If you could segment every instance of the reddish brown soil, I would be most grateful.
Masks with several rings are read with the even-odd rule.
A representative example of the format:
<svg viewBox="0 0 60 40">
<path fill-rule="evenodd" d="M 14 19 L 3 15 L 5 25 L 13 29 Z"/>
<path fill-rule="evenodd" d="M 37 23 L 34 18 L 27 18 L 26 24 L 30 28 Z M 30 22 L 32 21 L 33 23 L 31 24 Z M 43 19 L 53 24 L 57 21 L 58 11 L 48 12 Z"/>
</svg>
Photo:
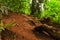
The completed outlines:
<svg viewBox="0 0 60 40">
<path fill-rule="evenodd" d="M 5 25 L 11 22 L 16 21 L 16 24 L 13 26 L 9 28 L 8 29 L 14 32 L 15 34 L 16 32 L 16 36 L 15 40 L 54 40 L 52 38 L 45 35 L 44 34 L 38 35 L 34 33 L 33 33 L 32 29 L 33 30 L 35 26 L 34 26 L 30 24 L 29 23 L 28 19 L 29 21 L 29 17 L 24 15 L 20 15 L 15 13 L 12 14 L 11 13 L 7 19 L 6 18 L 5 16 L 4 19 L 4 23 Z M 8 36 L 7 37 L 6 35 L 5 40 L 14 40 Z"/>
</svg>

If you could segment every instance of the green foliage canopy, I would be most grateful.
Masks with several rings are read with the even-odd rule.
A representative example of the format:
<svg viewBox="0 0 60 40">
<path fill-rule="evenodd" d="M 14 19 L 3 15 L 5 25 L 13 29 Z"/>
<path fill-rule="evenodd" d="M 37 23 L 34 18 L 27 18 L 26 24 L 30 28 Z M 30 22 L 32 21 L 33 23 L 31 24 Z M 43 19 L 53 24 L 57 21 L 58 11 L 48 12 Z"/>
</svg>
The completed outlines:
<svg viewBox="0 0 60 40">
<path fill-rule="evenodd" d="M 41 18 L 46 17 L 50 17 L 51 19 L 52 20 L 57 23 L 60 23 L 60 1 L 56 0 L 51 0 L 49 3 L 48 0 L 46 4 L 45 5 L 45 9 L 41 15 Z"/>
</svg>

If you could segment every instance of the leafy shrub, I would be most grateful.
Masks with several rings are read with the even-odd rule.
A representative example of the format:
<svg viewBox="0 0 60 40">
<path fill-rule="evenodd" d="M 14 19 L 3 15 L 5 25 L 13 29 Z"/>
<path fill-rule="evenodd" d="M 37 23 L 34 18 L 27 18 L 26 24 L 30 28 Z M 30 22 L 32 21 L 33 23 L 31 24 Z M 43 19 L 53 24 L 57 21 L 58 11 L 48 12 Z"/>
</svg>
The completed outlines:
<svg viewBox="0 0 60 40">
<path fill-rule="evenodd" d="M 51 0 L 51 1 L 46 3 L 45 6 L 45 10 L 42 12 L 41 17 L 41 18 L 46 17 L 50 17 L 51 19 L 52 20 L 57 23 L 60 23 L 59 19 L 60 21 L 60 1 L 56 0 Z"/>
<path fill-rule="evenodd" d="M 29 15 L 30 13 L 30 0 L 3 0 L 5 1 L 0 0 L 0 3 L 4 4 L 9 7 L 10 7 L 12 11 L 17 12 L 21 12 Z"/>
</svg>

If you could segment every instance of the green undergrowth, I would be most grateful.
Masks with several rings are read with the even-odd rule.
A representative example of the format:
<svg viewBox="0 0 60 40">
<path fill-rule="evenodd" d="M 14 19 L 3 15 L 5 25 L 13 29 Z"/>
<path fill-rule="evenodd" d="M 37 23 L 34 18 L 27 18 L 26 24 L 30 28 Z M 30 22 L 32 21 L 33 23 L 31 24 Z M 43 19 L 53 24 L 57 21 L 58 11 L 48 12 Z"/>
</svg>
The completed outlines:
<svg viewBox="0 0 60 40">
<path fill-rule="evenodd" d="M 45 9 L 41 14 L 40 18 L 49 17 L 50 17 L 51 20 L 58 24 L 60 24 L 60 1 L 56 0 L 51 0 L 49 3 L 48 0 L 46 4 L 45 5 Z"/>
<path fill-rule="evenodd" d="M 0 4 L 4 4 L 12 10 L 12 11 L 17 12 L 24 13 L 28 15 L 30 15 L 30 0 L 3 0 L 5 1 L 0 0 Z"/>
</svg>

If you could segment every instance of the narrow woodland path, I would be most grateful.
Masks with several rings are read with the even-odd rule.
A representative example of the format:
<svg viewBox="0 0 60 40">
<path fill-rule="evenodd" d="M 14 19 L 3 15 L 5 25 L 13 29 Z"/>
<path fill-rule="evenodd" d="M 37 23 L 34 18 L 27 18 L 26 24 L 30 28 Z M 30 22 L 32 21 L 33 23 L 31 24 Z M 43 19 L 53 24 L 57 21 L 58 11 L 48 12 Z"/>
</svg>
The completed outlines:
<svg viewBox="0 0 60 40">
<path fill-rule="evenodd" d="M 9 30 L 13 31 L 14 33 L 16 33 L 16 37 L 15 40 L 54 40 L 51 37 L 46 36 L 46 35 L 42 34 L 41 35 L 37 35 L 32 30 L 34 29 L 35 26 L 32 25 L 31 24 L 29 24 L 29 19 L 30 17 L 24 15 L 19 15 L 19 14 L 13 13 L 13 14 L 10 14 L 8 18 L 5 17 L 3 17 L 4 18 L 4 25 L 5 25 L 11 22 L 16 21 L 16 24 L 13 26 L 12 27 L 8 28 Z M 10 37 L 8 36 L 5 37 L 5 40 L 14 40 L 12 38 L 10 39 Z M 9 37 L 9 38 L 8 37 Z"/>
</svg>

